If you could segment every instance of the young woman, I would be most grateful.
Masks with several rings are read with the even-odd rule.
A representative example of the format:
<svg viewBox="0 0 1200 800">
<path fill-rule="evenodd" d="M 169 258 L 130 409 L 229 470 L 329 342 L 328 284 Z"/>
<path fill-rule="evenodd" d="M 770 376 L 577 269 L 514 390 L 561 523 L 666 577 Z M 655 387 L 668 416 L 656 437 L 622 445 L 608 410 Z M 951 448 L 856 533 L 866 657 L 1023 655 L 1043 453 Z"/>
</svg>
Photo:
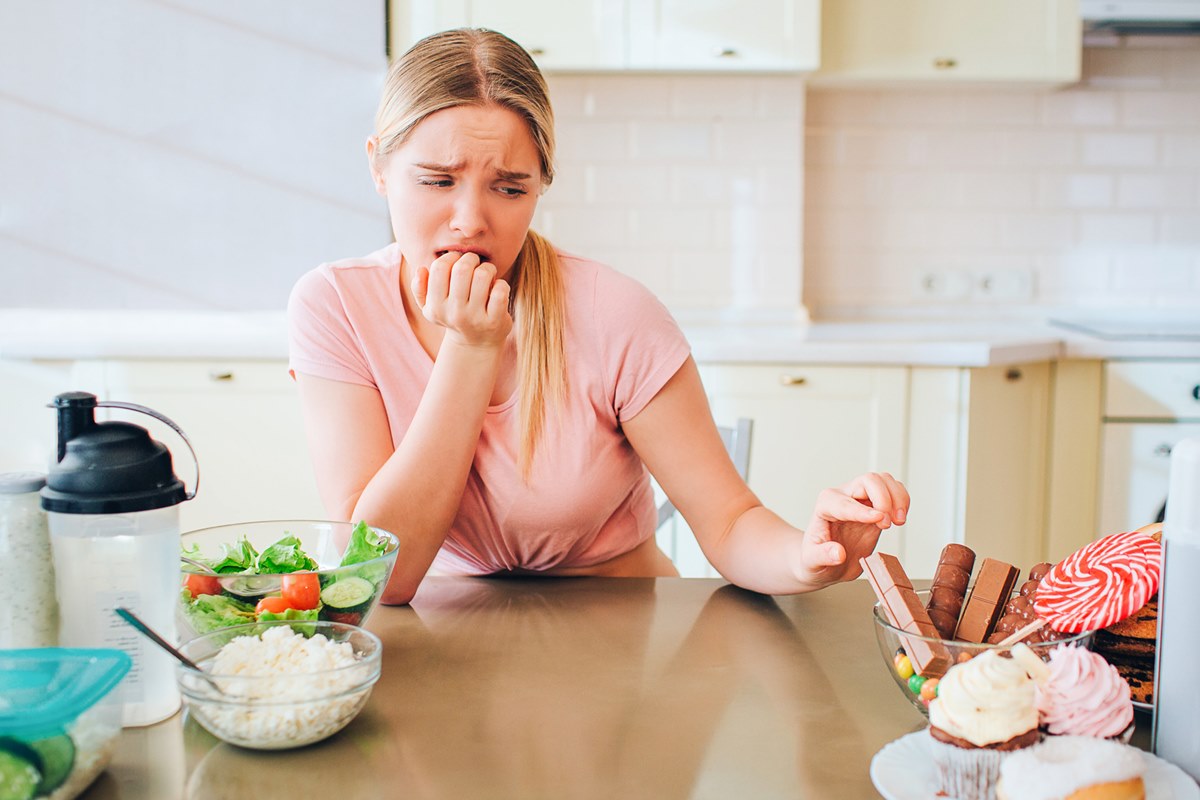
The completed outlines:
<svg viewBox="0 0 1200 800">
<path fill-rule="evenodd" d="M 872 552 L 882 530 L 904 521 L 910 499 L 902 485 L 886 473 L 868 473 L 820 494 L 807 531 L 797 530 L 763 507 L 736 472 L 716 430 L 689 346 L 665 308 L 639 284 L 606 266 L 559 251 L 529 228 L 540 195 L 553 179 L 554 123 L 544 78 L 522 47 L 493 31 L 462 29 L 431 35 L 392 64 L 366 154 L 376 188 L 387 199 L 395 243 L 370 255 L 322 265 L 299 280 L 289 301 L 290 353 L 323 502 L 334 518 L 365 521 L 398 535 L 402 550 L 383 601 L 408 603 L 431 566 L 445 574 L 538 573 L 554 575 L 665 576 L 677 574 L 654 540 L 656 513 L 648 474 L 653 475 L 690 525 L 709 561 L 732 583 L 765 593 L 798 593 L 859 575 L 858 558 Z"/>
</svg>

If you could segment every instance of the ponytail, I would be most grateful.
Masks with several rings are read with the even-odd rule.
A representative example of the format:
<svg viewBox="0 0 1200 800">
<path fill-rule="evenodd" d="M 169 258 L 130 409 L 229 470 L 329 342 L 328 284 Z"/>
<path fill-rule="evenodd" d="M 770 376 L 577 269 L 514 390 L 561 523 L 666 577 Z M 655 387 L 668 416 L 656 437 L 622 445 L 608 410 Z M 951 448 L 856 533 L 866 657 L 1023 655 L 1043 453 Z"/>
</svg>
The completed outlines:
<svg viewBox="0 0 1200 800">
<path fill-rule="evenodd" d="M 519 451 L 519 467 L 523 480 L 529 480 L 535 450 L 545 431 L 548 407 L 560 412 L 566 396 L 567 378 L 565 363 L 565 292 L 557 253 L 545 238 L 530 229 L 515 264 L 516 287 L 515 316 L 518 368 L 519 412 L 522 430 Z"/>
</svg>

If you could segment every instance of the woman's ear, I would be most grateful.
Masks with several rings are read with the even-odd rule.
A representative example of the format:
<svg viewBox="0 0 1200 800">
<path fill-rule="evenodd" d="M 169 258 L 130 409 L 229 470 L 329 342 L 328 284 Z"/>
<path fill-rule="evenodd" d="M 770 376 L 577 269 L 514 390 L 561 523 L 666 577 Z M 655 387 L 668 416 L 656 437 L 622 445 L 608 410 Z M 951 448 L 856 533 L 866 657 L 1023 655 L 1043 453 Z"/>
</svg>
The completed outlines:
<svg viewBox="0 0 1200 800">
<path fill-rule="evenodd" d="M 381 165 L 377 161 L 376 156 L 378 148 L 378 139 L 374 136 L 370 136 L 366 142 L 366 151 L 369 168 L 377 193 L 386 197 L 386 184 L 382 172 Z"/>
</svg>

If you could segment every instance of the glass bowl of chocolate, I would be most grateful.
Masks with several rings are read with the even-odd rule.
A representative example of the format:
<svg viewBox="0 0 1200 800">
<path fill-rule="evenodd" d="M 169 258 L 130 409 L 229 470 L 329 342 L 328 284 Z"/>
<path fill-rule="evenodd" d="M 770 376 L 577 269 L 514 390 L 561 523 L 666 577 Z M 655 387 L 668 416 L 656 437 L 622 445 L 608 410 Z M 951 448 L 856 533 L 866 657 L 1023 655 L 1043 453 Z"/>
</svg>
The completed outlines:
<svg viewBox="0 0 1200 800">
<path fill-rule="evenodd" d="M 1065 634 L 1039 624 L 1032 604 L 1040 581 L 1052 565 L 1043 563 L 1032 566 L 1022 583 L 1018 567 L 986 557 L 976 571 L 974 552 L 962 545 L 950 544 L 943 550 L 929 589 L 915 590 L 896 557 L 878 552 L 862 560 L 865 575 L 879 598 L 872 611 L 876 641 L 891 677 L 913 707 L 927 717 L 929 704 L 937 695 L 937 685 L 950 667 L 989 650 L 1008 652 L 1016 641 L 1022 641 L 1045 661 L 1052 649 L 1062 643 L 1090 644 L 1091 632 Z"/>
</svg>

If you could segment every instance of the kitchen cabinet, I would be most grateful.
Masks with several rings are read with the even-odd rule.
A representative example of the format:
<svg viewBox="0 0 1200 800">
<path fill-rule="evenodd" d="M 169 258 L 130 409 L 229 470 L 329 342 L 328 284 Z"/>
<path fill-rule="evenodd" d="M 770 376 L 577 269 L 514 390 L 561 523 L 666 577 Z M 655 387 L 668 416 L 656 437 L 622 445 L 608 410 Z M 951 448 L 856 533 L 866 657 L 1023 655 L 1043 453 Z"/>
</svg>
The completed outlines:
<svg viewBox="0 0 1200 800">
<path fill-rule="evenodd" d="M 819 20 L 821 13 L 819 0 L 755 0 L 736 4 L 718 0 L 655 0 L 648 2 L 631 1 L 629 8 L 629 65 L 632 69 L 707 71 L 766 70 L 809 71 L 817 68 L 820 58 Z"/>
<path fill-rule="evenodd" d="M 810 71 L 819 64 L 820 0 L 754 0 L 736 5 L 718 0 L 584 0 L 566 3 L 549 0 L 391 0 L 389 28 L 393 54 L 399 53 L 422 37 L 439 30 L 461 26 L 486 27 L 501 31 L 523 45 L 543 69 L 550 71 Z"/>
<path fill-rule="evenodd" d="M 838 0 L 824 4 L 821 22 L 821 68 L 813 77 L 813 83 L 857 83 L 880 84 L 908 82 L 945 83 L 949 82 L 1070 84 L 1080 79 L 1081 25 L 1077 0 L 1005 0 L 1002 4 L 988 0 L 897 0 L 889 3 L 876 0 Z"/>
<path fill-rule="evenodd" d="M 1162 510 L 1168 486 L 1171 449 L 1183 438 L 1200 436 L 1200 360 L 1173 360 L 1169 361 L 1110 361 L 1103 366 L 1103 405 L 1097 534 L 1102 535 L 1135 529 L 1153 521 Z"/>
<path fill-rule="evenodd" d="M 943 545 L 959 541 L 975 550 L 978 558 L 991 557 L 1019 566 L 1023 575 L 1033 564 L 1047 559 L 1045 534 L 1047 471 L 1052 384 L 1050 363 L 1037 363 L 977 368 L 913 368 L 912 415 L 910 419 L 909 488 L 914 500 L 902 556 L 913 577 L 931 577 Z"/>
<path fill-rule="evenodd" d="M 245 520 L 327 518 L 317 492 L 304 434 L 298 396 L 284 360 L 233 360 L 218 361 L 162 360 L 106 360 L 77 362 L 74 376 L 104 399 L 135 403 L 154 409 L 178 424 L 193 445 L 200 468 L 198 496 L 180 506 L 181 528 L 185 530 Z M 145 415 L 122 411 L 100 413 L 139 424 L 172 450 L 175 472 L 191 490 L 197 477 L 187 449 L 174 431 Z"/>
<path fill-rule="evenodd" d="M 796 527 L 806 528 L 819 491 L 842 483 L 866 471 L 888 471 L 903 480 L 906 431 L 908 369 L 904 367 L 854 367 L 791 365 L 744 365 L 711 363 L 699 365 L 714 417 L 724 425 L 744 416 L 753 420 L 748 483 L 764 504 Z M 659 543 L 685 577 L 715 576 L 680 514 L 667 524 L 674 527 L 660 534 Z"/>
<path fill-rule="evenodd" d="M 56 395 L 69 391 L 91 389 L 76 382 L 73 362 L 68 360 L 0 360 L 0 443 L 0 472 L 28 471 L 47 472 L 57 453 L 57 421 L 55 412 L 48 407 Z"/>
<path fill-rule="evenodd" d="M 907 524 L 883 532 L 879 549 L 897 555 L 913 578 L 931 578 L 942 548 L 951 541 L 969 545 L 982 557 L 999 558 L 1025 569 L 1046 557 L 1047 461 L 1053 381 L 1051 363 L 1034 363 L 1011 367 L 964 368 L 701 364 L 701 371 L 716 420 L 754 419 L 748 483 L 765 505 L 799 528 L 806 527 L 818 492 L 867 471 L 888 471 L 907 485 L 913 500 Z M 660 532 L 658 541 L 685 576 L 705 577 L 714 574 L 678 514 L 671 529 Z"/>
</svg>

